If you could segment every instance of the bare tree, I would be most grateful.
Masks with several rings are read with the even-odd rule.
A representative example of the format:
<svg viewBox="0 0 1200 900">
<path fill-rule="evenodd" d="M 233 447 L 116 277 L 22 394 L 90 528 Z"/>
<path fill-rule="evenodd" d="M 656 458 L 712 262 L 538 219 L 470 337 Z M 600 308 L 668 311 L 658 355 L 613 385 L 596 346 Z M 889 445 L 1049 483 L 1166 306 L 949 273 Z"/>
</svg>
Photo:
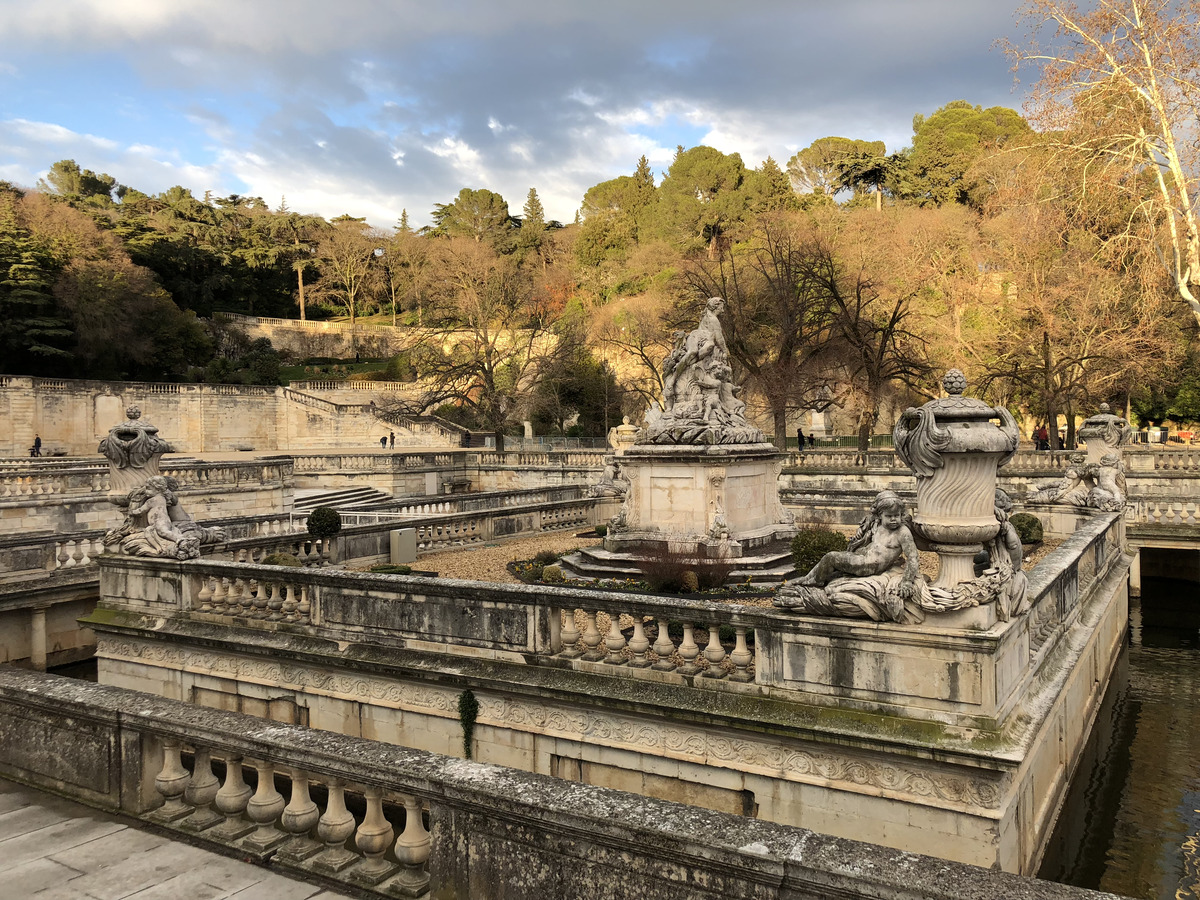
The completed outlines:
<svg viewBox="0 0 1200 900">
<path fill-rule="evenodd" d="M 1200 172 L 1197 167 L 1200 145 L 1195 140 L 1196 123 L 1200 120 L 1200 86 L 1196 78 L 1200 62 L 1200 2 L 1196 0 L 1095 0 L 1082 10 L 1068 0 L 1029 0 L 1022 13 L 1035 30 L 1054 29 L 1048 42 L 1006 47 L 1017 62 L 1041 68 L 1031 104 L 1034 120 L 1046 133 L 1045 140 L 1057 150 L 1082 157 L 1079 190 L 1086 191 L 1097 170 L 1116 169 L 1122 177 L 1105 177 L 1103 183 L 1128 193 L 1136 213 L 1122 234 L 1126 239 L 1148 241 L 1168 273 L 1176 293 L 1185 301 L 1200 324 L 1200 237 L 1196 209 Z"/>
</svg>

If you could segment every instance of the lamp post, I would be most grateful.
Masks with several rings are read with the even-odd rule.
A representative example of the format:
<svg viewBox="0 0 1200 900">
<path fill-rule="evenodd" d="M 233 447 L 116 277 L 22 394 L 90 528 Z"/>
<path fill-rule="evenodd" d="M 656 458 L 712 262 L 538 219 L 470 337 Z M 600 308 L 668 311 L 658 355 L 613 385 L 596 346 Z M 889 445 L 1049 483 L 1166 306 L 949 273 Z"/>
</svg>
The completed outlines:
<svg viewBox="0 0 1200 900">
<path fill-rule="evenodd" d="M 387 281 L 387 287 L 392 309 L 392 324 L 394 328 L 397 322 L 396 299 L 389 266 L 387 260 L 386 252 L 384 248 L 375 248 L 373 252 L 376 259 L 379 259 L 382 263 Z"/>
</svg>

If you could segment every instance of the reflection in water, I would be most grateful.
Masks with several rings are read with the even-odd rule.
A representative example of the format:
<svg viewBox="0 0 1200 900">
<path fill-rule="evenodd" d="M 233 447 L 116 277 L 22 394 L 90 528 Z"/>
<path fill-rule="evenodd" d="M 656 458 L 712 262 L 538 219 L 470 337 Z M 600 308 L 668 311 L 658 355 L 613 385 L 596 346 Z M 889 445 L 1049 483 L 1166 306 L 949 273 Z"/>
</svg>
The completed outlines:
<svg viewBox="0 0 1200 900">
<path fill-rule="evenodd" d="M 1131 600 L 1129 645 L 1118 666 L 1088 746 L 1047 850 L 1040 877 L 1149 900 L 1200 900 L 1200 756 L 1194 736 L 1200 731 L 1200 585 L 1164 579 L 1144 579 L 1142 601 Z"/>
</svg>

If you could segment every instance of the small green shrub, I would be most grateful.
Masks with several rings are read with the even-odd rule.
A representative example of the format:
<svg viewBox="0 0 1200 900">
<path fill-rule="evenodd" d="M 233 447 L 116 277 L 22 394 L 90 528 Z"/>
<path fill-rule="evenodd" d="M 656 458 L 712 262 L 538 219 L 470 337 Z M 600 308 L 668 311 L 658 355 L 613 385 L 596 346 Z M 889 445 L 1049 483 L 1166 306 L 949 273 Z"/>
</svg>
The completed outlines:
<svg viewBox="0 0 1200 900">
<path fill-rule="evenodd" d="M 805 573 L 818 563 L 826 552 L 846 550 L 848 539 L 841 533 L 819 527 L 800 530 L 793 540 L 791 547 L 794 562 L 798 571 Z"/>
<path fill-rule="evenodd" d="M 307 520 L 307 530 L 312 537 L 322 539 L 334 536 L 341 531 L 342 521 L 339 513 L 333 508 L 322 506 L 311 511 Z"/>
<path fill-rule="evenodd" d="M 683 572 L 680 578 L 680 585 L 681 593 L 695 593 L 700 589 L 698 573 L 694 570 L 688 570 Z"/>
<path fill-rule="evenodd" d="M 368 570 L 373 573 L 386 574 L 408 575 L 412 573 L 412 567 L 407 565 L 398 565 L 385 564 L 373 566 Z"/>
<path fill-rule="evenodd" d="M 265 565 L 291 567 L 302 567 L 300 560 L 291 554 L 283 553 L 272 553 L 262 559 L 261 564 Z"/>
<path fill-rule="evenodd" d="M 472 691 L 468 689 L 463 691 L 459 696 L 458 703 L 458 710 L 463 739 L 464 757 L 469 760 L 473 755 L 473 737 L 479 709 L 479 704 Z"/>
<path fill-rule="evenodd" d="M 1017 513 L 1010 516 L 1010 521 L 1021 540 L 1022 544 L 1031 544 L 1040 543 L 1043 539 L 1043 526 L 1037 517 L 1028 513 Z"/>
<path fill-rule="evenodd" d="M 534 557 L 534 563 L 539 565 L 546 566 L 551 565 L 557 562 L 559 557 L 555 552 L 547 550 L 541 550 Z"/>
<path fill-rule="evenodd" d="M 546 583 L 563 583 L 565 579 L 561 566 L 556 564 L 544 566 L 542 571 L 541 580 Z"/>
<path fill-rule="evenodd" d="M 606 537 L 608 529 L 608 524 L 601 524 L 595 526 L 595 532 L 597 536 L 602 537 Z"/>
</svg>

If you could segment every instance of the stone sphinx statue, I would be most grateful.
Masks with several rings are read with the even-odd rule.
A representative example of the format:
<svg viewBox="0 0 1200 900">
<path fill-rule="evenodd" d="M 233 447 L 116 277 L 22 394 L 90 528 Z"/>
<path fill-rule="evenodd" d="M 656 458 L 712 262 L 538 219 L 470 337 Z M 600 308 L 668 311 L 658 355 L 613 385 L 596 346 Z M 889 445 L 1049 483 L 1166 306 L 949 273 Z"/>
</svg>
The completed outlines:
<svg viewBox="0 0 1200 900">
<path fill-rule="evenodd" d="M 734 384 L 728 349 L 719 316 L 726 307 L 721 297 L 709 298 L 697 328 L 690 332 L 675 331 L 674 348 L 662 364 L 662 403 L 652 405 L 638 439 L 640 444 L 745 444 L 766 442 L 762 432 L 747 422 L 744 413 L 746 404 L 736 396 L 739 388 Z"/>
<path fill-rule="evenodd" d="M 159 465 L 162 454 L 173 449 L 159 436 L 157 428 L 141 419 L 141 412 L 135 405 L 127 409 L 127 422 L 110 429 L 109 435 L 100 442 L 99 451 L 110 461 L 110 500 L 126 513 L 122 525 L 109 531 L 103 539 L 104 545 L 129 555 L 184 559 L 199 558 L 201 545 L 217 543 L 226 539 L 223 529 L 201 527 L 179 505 L 177 496 L 178 484 L 174 478 L 160 474 Z"/>
<path fill-rule="evenodd" d="M 1026 611 L 1026 580 L 1021 568 L 1020 542 L 1007 518 L 1012 503 L 1002 491 L 996 491 L 997 515 L 1001 526 L 998 535 L 986 546 L 986 560 L 973 580 L 960 583 L 951 588 L 933 586 L 920 574 L 917 546 L 906 519 L 903 502 L 893 491 L 883 491 L 877 496 L 846 551 L 828 552 L 807 575 L 778 589 L 774 606 L 801 614 L 833 617 L 868 618 L 874 621 L 919 624 L 931 615 L 996 603 L 997 618 L 1004 620 Z"/>
</svg>

